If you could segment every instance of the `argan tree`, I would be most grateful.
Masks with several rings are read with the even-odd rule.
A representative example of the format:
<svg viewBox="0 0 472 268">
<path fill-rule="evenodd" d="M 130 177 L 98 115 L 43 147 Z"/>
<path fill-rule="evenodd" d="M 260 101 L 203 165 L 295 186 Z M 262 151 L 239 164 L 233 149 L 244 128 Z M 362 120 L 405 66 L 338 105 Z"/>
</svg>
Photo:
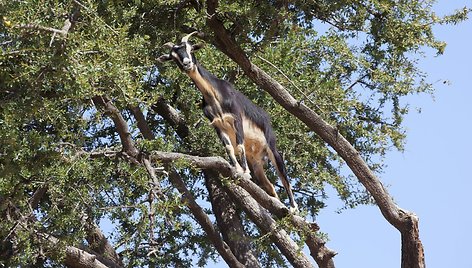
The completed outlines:
<svg viewBox="0 0 472 268">
<path fill-rule="evenodd" d="M 345 249 L 328 249 L 322 227 L 313 220 L 325 205 L 325 186 L 332 185 L 347 209 L 363 204 L 375 204 L 387 222 L 401 233 L 402 267 L 425 267 L 422 243 L 418 234 L 418 218 L 395 203 L 379 179 L 383 158 L 391 149 L 402 150 L 405 136 L 402 120 L 409 111 L 404 97 L 411 94 L 432 93 L 433 88 L 417 65 L 423 51 L 431 48 L 442 54 L 446 43 L 435 38 L 432 27 L 439 24 L 454 24 L 466 19 L 469 10 L 465 8 L 445 17 L 438 17 L 432 10 L 433 1 L 350 1 L 220 1 L 216 0 L 120 1 L 72 0 L 68 1 L 0 0 L 0 265 L 10 267 L 30 265 L 36 267 L 186 267 L 205 264 L 220 257 L 231 267 L 335 267 L 335 254 Z M 294 213 L 287 209 L 288 200 L 282 187 L 278 185 L 280 200 L 270 197 L 250 179 L 240 178 L 226 160 L 224 148 L 201 111 L 201 96 L 189 79 L 172 64 L 159 64 L 156 59 L 168 50 L 161 45 L 198 30 L 193 42 L 205 43 L 205 48 L 197 52 L 198 59 L 210 72 L 227 80 L 270 114 L 300 210 Z M 270 164 L 266 172 L 274 183 L 279 183 Z M 353 174 L 345 174 L 346 166 Z"/>
</svg>

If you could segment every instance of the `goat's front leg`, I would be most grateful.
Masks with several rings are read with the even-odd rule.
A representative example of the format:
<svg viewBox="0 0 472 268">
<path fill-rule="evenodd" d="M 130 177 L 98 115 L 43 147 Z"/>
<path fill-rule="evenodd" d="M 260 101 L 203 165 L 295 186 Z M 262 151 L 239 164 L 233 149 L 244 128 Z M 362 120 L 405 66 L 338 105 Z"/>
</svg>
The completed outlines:
<svg viewBox="0 0 472 268">
<path fill-rule="evenodd" d="M 216 128 L 218 135 L 224 146 L 230 161 L 230 164 L 236 168 L 238 173 L 244 173 L 244 170 L 239 163 L 236 157 L 234 149 L 231 143 L 231 141 L 229 136 L 226 132 L 219 130 L 221 129 Z"/>
<path fill-rule="evenodd" d="M 242 119 L 237 117 L 234 123 L 234 124 L 237 148 L 238 151 L 237 154 L 239 157 L 239 162 L 242 168 L 245 175 L 249 177 L 250 177 L 250 171 L 248 167 L 247 160 L 244 143 L 244 131 L 242 121 Z"/>
</svg>

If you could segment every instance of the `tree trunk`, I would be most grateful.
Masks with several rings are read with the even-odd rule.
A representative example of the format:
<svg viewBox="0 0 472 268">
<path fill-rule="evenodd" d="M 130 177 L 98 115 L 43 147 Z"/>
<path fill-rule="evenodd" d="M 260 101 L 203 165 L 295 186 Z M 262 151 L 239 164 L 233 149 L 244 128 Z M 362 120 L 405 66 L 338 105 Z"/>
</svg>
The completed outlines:
<svg viewBox="0 0 472 268">
<path fill-rule="evenodd" d="M 211 170 L 204 171 L 206 184 L 208 191 L 209 189 L 210 199 L 212 205 L 212 209 L 215 214 L 216 219 L 219 229 L 222 234 L 223 238 L 230 247 L 233 253 L 240 262 L 247 267 L 261 267 L 256 255 L 251 246 L 251 241 L 246 235 L 244 228 L 241 222 L 240 213 L 235 205 L 225 191 L 221 187 L 219 180 L 219 174 Z"/>
</svg>

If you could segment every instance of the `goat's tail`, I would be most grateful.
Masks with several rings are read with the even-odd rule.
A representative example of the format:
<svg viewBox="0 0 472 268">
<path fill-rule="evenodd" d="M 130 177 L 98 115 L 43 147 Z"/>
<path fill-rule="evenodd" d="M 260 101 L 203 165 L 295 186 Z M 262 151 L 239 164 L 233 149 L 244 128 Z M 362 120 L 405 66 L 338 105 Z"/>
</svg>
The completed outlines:
<svg viewBox="0 0 472 268">
<path fill-rule="evenodd" d="M 283 158 L 277 150 L 275 144 L 275 142 L 269 144 L 269 150 L 268 155 L 271 161 L 274 166 L 279 177 L 288 195 L 291 207 L 295 209 L 299 209 L 294 199 L 293 193 L 291 187 L 287 174 Z"/>
</svg>

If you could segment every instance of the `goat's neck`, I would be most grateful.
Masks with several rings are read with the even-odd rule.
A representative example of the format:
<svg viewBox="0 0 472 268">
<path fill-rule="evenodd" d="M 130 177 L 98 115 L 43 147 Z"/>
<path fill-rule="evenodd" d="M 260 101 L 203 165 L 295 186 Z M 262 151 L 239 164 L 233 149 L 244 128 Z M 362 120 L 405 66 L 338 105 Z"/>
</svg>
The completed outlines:
<svg viewBox="0 0 472 268">
<path fill-rule="evenodd" d="M 205 99 L 206 102 L 212 104 L 216 103 L 220 101 L 220 97 L 218 93 L 218 90 L 214 87 L 209 79 L 213 79 L 213 77 L 208 76 L 209 72 L 204 69 L 201 65 L 197 65 L 197 68 L 187 73 L 188 76 L 192 79 L 196 86 L 202 94 Z"/>
</svg>

